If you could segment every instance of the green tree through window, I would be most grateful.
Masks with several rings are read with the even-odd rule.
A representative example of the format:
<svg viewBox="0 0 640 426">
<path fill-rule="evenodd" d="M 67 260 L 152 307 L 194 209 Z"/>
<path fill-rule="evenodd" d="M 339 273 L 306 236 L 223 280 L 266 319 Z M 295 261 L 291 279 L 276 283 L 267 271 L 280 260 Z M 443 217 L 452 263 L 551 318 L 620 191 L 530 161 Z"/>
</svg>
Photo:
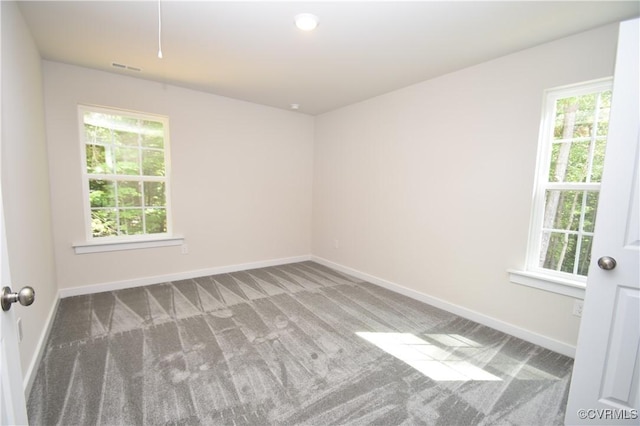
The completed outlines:
<svg viewBox="0 0 640 426">
<path fill-rule="evenodd" d="M 129 112 L 82 106 L 80 110 L 85 161 L 84 167 L 89 223 L 89 233 L 91 238 L 143 236 L 150 234 L 168 234 L 168 196 L 167 192 L 168 122 L 166 118 Z"/>
</svg>

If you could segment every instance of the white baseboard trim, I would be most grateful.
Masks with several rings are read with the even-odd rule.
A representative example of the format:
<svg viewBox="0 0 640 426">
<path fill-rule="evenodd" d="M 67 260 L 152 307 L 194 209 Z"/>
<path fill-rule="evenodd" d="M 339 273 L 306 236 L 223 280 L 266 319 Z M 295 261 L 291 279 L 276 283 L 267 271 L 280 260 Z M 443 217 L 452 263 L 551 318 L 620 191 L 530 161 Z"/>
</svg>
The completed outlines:
<svg viewBox="0 0 640 426">
<path fill-rule="evenodd" d="M 59 290 L 59 297 L 64 298 L 69 297 L 137 287 L 168 282 L 194 278 L 211 275 L 235 272 L 259 268 L 311 260 L 311 255 L 304 255 L 295 257 L 283 258 L 232 265 L 183 272 L 118 281 L 70 288 L 64 288 Z"/>
<path fill-rule="evenodd" d="M 25 399 L 29 397 L 34 380 L 39 366 L 44 355 L 45 347 L 52 329 L 53 321 L 59 305 L 60 298 L 59 292 L 52 306 L 46 319 L 44 328 L 41 334 L 35 349 L 35 353 L 23 378 L 23 386 L 25 393 Z"/>
<path fill-rule="evenodd" d="M 318 263 L 387 289 L 460 316 L 478 323 L 500 331 L 572 358 L 575 358 L 575 346 L 570 345 L 503 321 L 478 312 L 417 291 L 404 287 L 400 285 L 339 264 L 317 256 L 312 255 L 311 260 Z"/>
</svg>

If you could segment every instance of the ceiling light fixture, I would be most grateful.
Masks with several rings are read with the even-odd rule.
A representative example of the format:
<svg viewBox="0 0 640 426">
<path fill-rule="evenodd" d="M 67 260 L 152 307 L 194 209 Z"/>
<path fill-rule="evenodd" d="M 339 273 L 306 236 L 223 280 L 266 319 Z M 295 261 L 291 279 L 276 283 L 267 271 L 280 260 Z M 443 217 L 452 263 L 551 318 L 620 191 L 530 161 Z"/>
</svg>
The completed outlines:
<svg viewBox="0 0 640 426">
<path fill-rule="evenodd" d="M 296 103 L 292 103 L 290 106 L 292 110 L 298 110 L 300 107 L 300 105 Z"/>
<path fill-rule="evenodd" d="M 162 31 L 161 10 L 161 0 L 158 0 L 158 58 L 161 59 L 163 58 L 162 49 Z"/>
<path fill-rule="evenodd" d="M 302 13 L 295 16 L 294 20 L 297 27 L 301 30 L 306 31 L 310 31 L 314 30 L 317 26 L 319 22 L 319 18 L 317 16 L 310 13 Z"/>
</svg>

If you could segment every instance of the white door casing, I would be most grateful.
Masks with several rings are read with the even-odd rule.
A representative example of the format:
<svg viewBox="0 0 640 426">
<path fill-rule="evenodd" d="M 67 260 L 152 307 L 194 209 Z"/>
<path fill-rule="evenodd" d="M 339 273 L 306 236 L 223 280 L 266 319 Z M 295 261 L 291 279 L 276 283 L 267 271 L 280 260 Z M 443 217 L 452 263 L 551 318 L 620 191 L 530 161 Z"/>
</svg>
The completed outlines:
<svg viewBox="0 0 640 426">
<path fill-rule="evenodd" d="M 640 424 L 638 413 L 640 406 L 639 384 L 640 366 L 640 221 L 640 88 L 639 84 L 640 76 L 640 19 L 621 22 L 616 61 L 609 132 L 595 231 L 584 306 L 565 420 L 565 424 Z M 616 260 L 616 267 L 610 270 L 600 269 L 597 261 L 605 255 Z"/>
</svg>

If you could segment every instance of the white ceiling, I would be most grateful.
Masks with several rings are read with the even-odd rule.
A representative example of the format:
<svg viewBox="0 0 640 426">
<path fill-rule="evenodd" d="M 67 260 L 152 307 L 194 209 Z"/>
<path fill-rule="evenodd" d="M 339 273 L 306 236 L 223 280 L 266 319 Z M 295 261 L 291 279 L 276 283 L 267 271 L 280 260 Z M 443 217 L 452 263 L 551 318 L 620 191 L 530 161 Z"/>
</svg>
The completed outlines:
<svg viewBox="0 0 640 426">
<path fill-rule="evenodd" d="M 322 2 L 254 2 L 172 1 L 162 0 L 162 43 L 164 59 L 158 59 L 158 1 L 66 1 L 20 2 L 20 8 L 43 58 L 173 84 L 288 110 L 291 103 L 299 103 L 301 112 L 315 115 L 535 45 L 640 14 L 640 1 L 541 2 L 462 2 L 458 1 Z M 294 15 L 309 11 L 319 16 L 320 24 L 315 31 L 308 33 L 298 30 L 293 23 Z M 140 68 L 140 72 L 114 69 L 113 62 Z"/>
</svg>

